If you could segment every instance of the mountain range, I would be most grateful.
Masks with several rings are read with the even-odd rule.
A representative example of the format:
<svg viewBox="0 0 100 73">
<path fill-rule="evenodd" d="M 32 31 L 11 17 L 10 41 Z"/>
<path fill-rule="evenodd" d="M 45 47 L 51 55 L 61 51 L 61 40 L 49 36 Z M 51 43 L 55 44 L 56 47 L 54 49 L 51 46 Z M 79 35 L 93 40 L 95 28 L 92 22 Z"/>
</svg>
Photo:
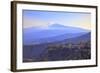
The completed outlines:
<svg viewBox="0 0 100 73">
<path fill-rule="evenodd" d="M 84 37 L 84 40 L 87 39 L 91 38 L 90 37 L 90 31 L 82 28 L 74 27 L 70 26 L 66 26 L 59 24 L 52 24 L 47 27 L 45 28 L 35 28 L 33 27 L 29 28 L 25 28 L 23 31 L 23 41 L 24 45 L 28 45 L 37 44 L 50 43 L 59 42 L 65 40 L 72 41 L 76 39 L 76 37 L 78 41 L 78 38 L 83 39 Z"/>
<path fill-rule="evenodd" d="M 73 48 L 63 48 L 63 50 L 60 46 L 60 50 L 58 46 L 58 48 L 52 48 L 56 50 L 47 51 L 52 47 L 48 47 L 52 45 L 54 46 L 59 44 L 61 46 L 66 46 L 66 44 L 74 44 L 78 45 L 82 40 L 82 42 L 84 41 L 90 43 L 91 37 L 91 32 L 88 30 L 76 27 L 66 26 L 59 24 L 52 24 L 50 25 L 49 26 L 45 28 L 41 27 L 43 28 L 33 28 L 35 27 L 28 28 L 24 28 L 23 31 L 23 62 L 28 62 L 43 61 L 46 59 L 44 58 L 48 59 L 48 61 L 60 60 L 64 60 L 64 59 L 68 60 L 81 59 L 86 59 L 87 57 L 91 57 L 90 56 L 89 52 L 90 52 L 90 48 L 79 49 L 75 47 Z M 89 49 L 89 51 L 88 50 L 85 49 Z M 89 53 L 89 56 L 88 55 Z"/>
</svg>

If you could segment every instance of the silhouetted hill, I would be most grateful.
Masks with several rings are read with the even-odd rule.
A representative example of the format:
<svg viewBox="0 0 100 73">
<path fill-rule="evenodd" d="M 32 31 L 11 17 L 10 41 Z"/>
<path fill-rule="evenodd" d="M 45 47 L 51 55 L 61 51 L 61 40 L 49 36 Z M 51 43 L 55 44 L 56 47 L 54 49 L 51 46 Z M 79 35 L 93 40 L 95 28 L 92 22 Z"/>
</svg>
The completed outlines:
<svg viewBox="0 0 100 73">
<path fill-rule="evenodd" d="M 88 33 L 89 33 L 89 31 L 84 29 L 74 27 L 59 25 L 61 24 L 54 24 L 52 25 L 45 29 L 46 28 L 30 28 L 24 29 L 23 36 L 24 44 L 28 45 L 33 44 L 38 44 L 47 43 L 51 43 L 59 41 L 62 41 L 68 39 L 79 37 Z"/>
</svg>

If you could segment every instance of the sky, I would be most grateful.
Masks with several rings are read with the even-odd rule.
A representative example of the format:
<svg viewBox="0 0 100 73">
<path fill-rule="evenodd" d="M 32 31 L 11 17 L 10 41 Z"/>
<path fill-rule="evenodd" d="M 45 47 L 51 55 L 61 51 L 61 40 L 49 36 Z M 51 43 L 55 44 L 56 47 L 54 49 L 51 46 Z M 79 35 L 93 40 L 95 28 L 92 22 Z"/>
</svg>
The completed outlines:
<svg viewBox="0 0 100 73">
<path fill-rule="evenodd" d="M 84 13 L 80 12 L 82 13 L 78 12 L 58 12 L 54 11 L 56 12 L 52 11 L 42 11 L 28 10 L 23 10 L 23 28 L 38 27 L 45 27 L 45 28 L 53 24 L 60 24 L 66 26 L 70 26 L 77 27 L 89 30 L 91 29 L 91 14 L 89 13 Z"/>
</svg>

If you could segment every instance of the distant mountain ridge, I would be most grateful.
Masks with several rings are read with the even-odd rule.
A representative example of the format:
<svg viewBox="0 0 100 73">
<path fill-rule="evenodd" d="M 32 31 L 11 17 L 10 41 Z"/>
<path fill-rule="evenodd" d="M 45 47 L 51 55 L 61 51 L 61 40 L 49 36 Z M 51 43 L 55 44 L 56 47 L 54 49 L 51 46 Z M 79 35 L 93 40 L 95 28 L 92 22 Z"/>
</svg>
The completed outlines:
<svg viewBox="0 0 100 73">
<path fill-rule="evenodd" d="M 36 29 L 32 28 L 28 28 L 26 29 L 25 27 L 23 35 L 24 40 L 24 44 L 28 44 L 37 43 L 41 44 L 42 43 L 50 42 L 50 43 L 63 40 L 66 39 L 76 38 L 80 36 L 84 35 L 88 33 L 90 33 L 90 31 L 88 30 L 83 29 L 75 27 L 60 25 L 62 24 L 51 24 L 53 25 L 49 25 L 47 29 L 43 28 L 42 29 L 40 28 L 34 28 Z"/>
<path fill-rule="evenodd" d="M 51 28 L 51 27 L 55 28 L 53 27 L 60 28 L 66 28 L 66 26 L 59 24 L 50 24 L 52 25 L 47 26 Z"/>
</svg>

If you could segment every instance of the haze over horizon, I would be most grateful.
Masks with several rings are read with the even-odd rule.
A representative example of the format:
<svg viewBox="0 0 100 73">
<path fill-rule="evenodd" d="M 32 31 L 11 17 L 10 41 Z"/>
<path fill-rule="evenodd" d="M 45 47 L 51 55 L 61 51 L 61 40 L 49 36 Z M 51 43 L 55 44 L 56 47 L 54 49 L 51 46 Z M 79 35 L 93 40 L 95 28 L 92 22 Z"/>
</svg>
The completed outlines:
<svg viewBox="0 0 100 73">
<path fill-rule="evenodd" d="M 34 11 L 27 10 L 23 10 L 23 28 L 38 27 L 48 28 L 48 27 L 53 25 L 54 24 L 59 24 L 63 26 L 67 26 L 76 27 L 88 30 L 91 30 L 91 14 L 89 13 L 82 13 L 76 12 L 78 13 L 74 12 L 76 13 L 72 12 L 58 12 L 44 11 L 36 11 L 32 10 Z"/>
</svg>

